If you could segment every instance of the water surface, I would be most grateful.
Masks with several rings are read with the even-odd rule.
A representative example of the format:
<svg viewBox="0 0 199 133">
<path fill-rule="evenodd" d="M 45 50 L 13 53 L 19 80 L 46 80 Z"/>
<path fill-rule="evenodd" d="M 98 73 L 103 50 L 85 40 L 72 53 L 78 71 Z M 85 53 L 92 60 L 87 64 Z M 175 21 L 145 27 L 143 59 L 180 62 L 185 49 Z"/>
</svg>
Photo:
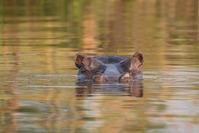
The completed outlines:
<svg viewBox="0 0 199 133">
<path fill-rule="evenodd" d="M 94 1 L 90 0 L 82 1 L 78 0 L 72 1 L 68 1 L 60 0 L 56 2 L 49 0 L 45 1 L 2 0 L 0 4 L 0 113 L 0 132 L 33 132 L 37 133 L 68 132 L 88 133 L 121 132 L 137 133 L 145 132 L 152 133 L 156 132 L 171 133 L 199 133 L 199 43 L 198 0 L 166 1 L 150 0 L 144 1 L 140 0 L 128 1 L 119 0 L 111 1 L 98 0 Z M 75 53 L 80 51 L 86 55 L 92 56 L 101 55 L 113 55 L 132 56 L 136 50 L 142 51 L 145 57 L 145 61 L 142 69 L 144 74 L 144 80 L 130 87 L 127 85 L 117 83 L 111 84 L 78 84 L 76 78 L 77 69 L 75 68 L 73 60 Z"/>
</svg>

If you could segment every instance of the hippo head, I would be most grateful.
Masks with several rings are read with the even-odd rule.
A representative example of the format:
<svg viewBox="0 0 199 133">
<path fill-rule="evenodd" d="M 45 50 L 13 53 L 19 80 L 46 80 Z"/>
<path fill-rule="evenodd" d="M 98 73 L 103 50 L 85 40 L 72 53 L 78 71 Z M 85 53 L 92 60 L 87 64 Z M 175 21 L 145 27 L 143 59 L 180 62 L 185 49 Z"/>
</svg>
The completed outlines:
<svg viewBox="0 0 199 133">
<path fill-rule="evenodd" d="M 77 53 L 75 56 L 75 64 L 78 69 L 79 69 L 78 76 L 78 80 L 82 81 L 87 80 L 92 80 L 97 83 L 114 82 L 128 82 L 132 81 L 137 78 L 142 78 L 142 74 L 140 68 L 144 61 L 144 58 L 142 53 L 140 52 L 136 52 L 132 57 L 128 58 L 129 57 L 115 56 L 101 56 L 91 57 L 87 57 L 80 53 Z"/>
</svg>

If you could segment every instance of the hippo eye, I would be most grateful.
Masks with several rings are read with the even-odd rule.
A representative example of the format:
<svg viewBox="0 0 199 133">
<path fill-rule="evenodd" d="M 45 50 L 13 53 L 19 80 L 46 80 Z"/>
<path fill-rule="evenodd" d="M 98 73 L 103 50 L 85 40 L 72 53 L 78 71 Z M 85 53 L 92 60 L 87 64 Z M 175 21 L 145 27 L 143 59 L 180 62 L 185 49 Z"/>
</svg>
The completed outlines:
<svg viewBox="0 0 199 133">
<path fill-rule="evenodd" d="M 88 71 L 84 68 L 83 64 L 80 69 L 81 73 L 82 72 Z"/>
<path fill-rule="evenodd" d="M 91 72 L 86 70 L 82 70 L 81 73 L 81 74 L 85 76 L 85 78 L 90 78 L 88 79 L 92 78 L 92 73 Z"/>
<path fill-rule="evenodd" d="M 86 69 L 82 68 L 80 70 L 82 73 L 86 71 L 84 70 Z"/>
</svg>

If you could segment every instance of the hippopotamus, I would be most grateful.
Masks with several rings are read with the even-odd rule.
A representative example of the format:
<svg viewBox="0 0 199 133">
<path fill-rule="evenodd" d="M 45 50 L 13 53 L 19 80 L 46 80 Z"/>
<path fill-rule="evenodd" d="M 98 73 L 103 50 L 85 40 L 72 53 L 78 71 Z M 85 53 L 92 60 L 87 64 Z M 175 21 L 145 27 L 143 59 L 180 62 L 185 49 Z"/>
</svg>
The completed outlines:
<svg viewBox="0 0 199 133">
<path fill-rule="evenodd" d="M 132 82 L 137 79 L 142 79 L 143 75 L 141 71 L 141 66 L 143 65 L 144 61 L 144 57 L 142 53 L 138 51 L 131 56 L 132 57 L 116 56 L 109 56 L 111 55 L 104 56 L 88 57 L 80 53 L 76 54 L 74 59 L 75 65 L 79 70 L 77 76 L 78 74 L 78 80 L 81 81 L 91 80 L 95 83 L 120 82 L 124 83 L 128 82 Z"/>
</svg>

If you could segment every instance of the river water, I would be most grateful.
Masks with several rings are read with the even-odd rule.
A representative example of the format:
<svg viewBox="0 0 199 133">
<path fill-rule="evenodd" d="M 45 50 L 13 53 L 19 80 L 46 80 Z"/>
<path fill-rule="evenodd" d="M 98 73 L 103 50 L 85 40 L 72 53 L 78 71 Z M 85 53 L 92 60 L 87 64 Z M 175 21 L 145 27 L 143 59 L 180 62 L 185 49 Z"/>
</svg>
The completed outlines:
<svg viewBox="0 0 199 133">
<path fill-rule="evenodd" d="M 177 0 L 170 1 L 164 0 L 136 0 L 132 1 L 116 0 L 80 0 L 68 1 L 60 0 L 56 1 L 50 0 L 42 1 L 20 0 L 1 0 L 0 5 L 0 115 L 0 132 L 5 133 L 25 132 L 38 133 L 63 133 L 67 132 L 74 133 L 129 133 L 135 132 L 138 133 L 195 133 L 199 132 L 199 18 L 198 13 L 199 7 L 198 0 L 183 0 L 180 2 Z M 107 55 L 111 55 L 132 56 L 135 51 L 141 51 L 145 57 L 145 61 L 142 70 L 144 74 L 144 80 L 130 87 L 123 84 L 116 83 L 112 84 L 78 84 L 76 79 L 77 70 L 74 64 L 74 56 L 77 52 L 81 52 L 88 56 Z"/>
</svg>

